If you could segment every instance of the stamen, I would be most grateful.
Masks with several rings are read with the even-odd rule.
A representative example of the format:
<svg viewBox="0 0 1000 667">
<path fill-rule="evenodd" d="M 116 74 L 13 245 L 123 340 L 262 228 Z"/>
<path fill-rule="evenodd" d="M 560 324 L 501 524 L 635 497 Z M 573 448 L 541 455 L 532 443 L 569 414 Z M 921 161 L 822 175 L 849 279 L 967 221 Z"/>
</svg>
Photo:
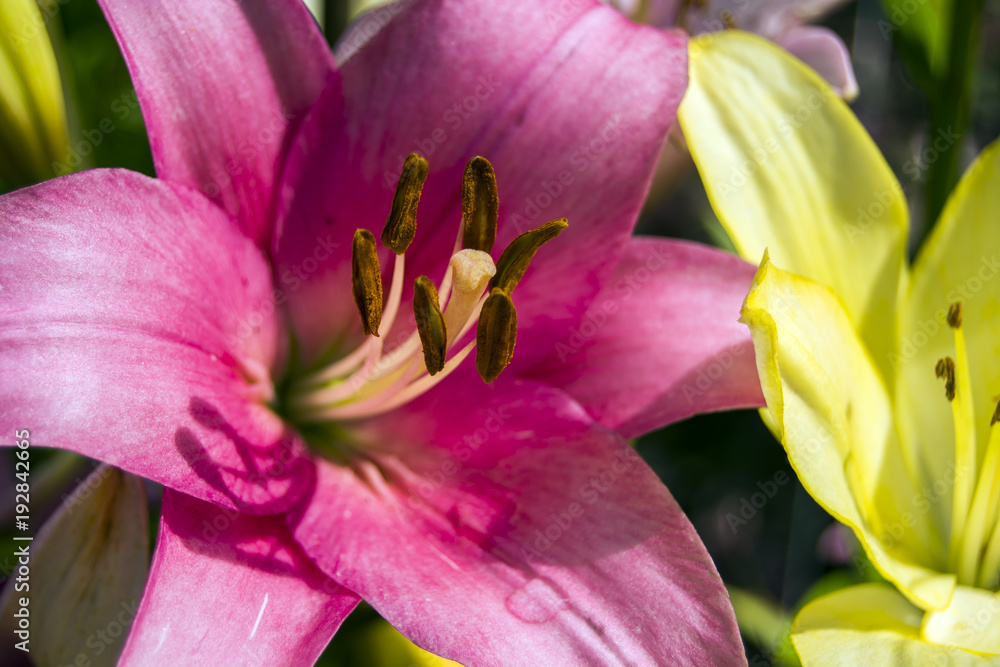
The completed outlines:
<svg viewBox="0 0 1000 667">
<path fill-rule="evenodd" d="M 962 306 L 961 302 L 955 302 L 950 305 L 947 317 L 947 322 L 950 327 L 954 329 L 960 328 L 962 324 Z"/>
<path fill-rule="evenodd" d="M 516 339 L 517 325 L 516 312 L 510 296 L 499 287 L 493 289 L 483 306 L 480 314 L 476 338 L 477 353 L 476 358 L 476 367 L 483 380 L 487 383 L 494 381 L 511 361 Z"/>
<path fill-rule="evenodd" d="M 300 387 L 304 390 L 321 388 L 332 382 L 343 381 L 348 375 L 357 382 L 365 382 L 370 378 L 382 349 L 383 339 L 366 338 L 364 342 L 352 353 L 329 366 L 307 376 L 300 382 Z M 405 270 L 405 255 L 396 255 L 390 289 L 379 330 L 379 335 L 386 333 L 391 329 L 401 303 L 403 277 Z M 351 382 L 341 382 L 341 387 L 350 386 Z"/>
<path fill-rule="evenodd" d="M 955 435 L 954 463 L 955 467 L 950 534 L 946 564 L 948 570 L 956 573 L 959 583 L 973 586 L 976 576 L 976 562 L 979 556 L 978 551 L 974 556 L 966 551 L 963 544 L 967 531 L 971 529 L 970 520 L 977 480 L 979 476 L 977 469 L 981 461 L 978 450 L 969 360 L 963 331 L 961 327 L 961 305 L 955 302 L 949 309 L 947 320 L 953 331 L 955 346 L 955 357 L 946 357 L 938 362 L 935 371 L 938 377 L 945 379 L 945 392 L 951 408 Z"/>
<path fill-rule="evenodd" d="M 354 236 L 352 254 L 352 288 L 354 297 L 362 322 L 365 334 L 377 336 L 383 312 L 383 299 L 381 275 L 374 236 L 368 229 L 358 229 Z"/>
<path fill-rule="evenodd" d="M 935 369 L 936 378 L 945 378 L 945 390 L 946 396 L 949 401 L 953 401 L 955 397 L 955 361 L 950 357 L 946 357 L 942 359 L 938 359 Z"/>
<path fill-rule="evenodd" d="M 982 472 L 977 484 L 963 535 L 962 553 L 957 574 L 961 582 L 988 587 L 987 582 L 995 577 L 997 563 L 990 564 L 983 556 L 989 554 L 991 541 L 997 541 L 996 532 L 997 519 L 1000 508 L 1000 429 L 991 428 L 990 434 L 982 466 Z M 1000 410 L 998 405 L 991 420 L 991 426 L 996 423 Z"/>
<path fill-rule="evenodd" d="M 445 301 L 446 285 L 451 285 L 453 277 L 455 286 L 443 312 L 447 331 L 458 335 L 449 335 L 449 345 L 455 345 L 475 323 L 482 303 L 480 298 L 490 277 L 494 275 L 496 270 L 492 260 L 488 254 L 474 250 L 460 250 L 453 255 L 446 273 L 446 278 L 439 292 L 439 304 Z M 416 330 L 409 338 L 382 359 L 372 379 L 379 379 L 395 372 L 417 351 L 421 344 L 419 334 Z"/>
<path fill-rule="evenodd" d="M 495 175 L 492 165 L 485 158 L 477 156 L 471 159 L 465 169 L 463 180 L 463 192 L 462 205 L 464 226 L 463 239 L 463 248 L 478 250 L 490 253 L 495 242 L 498 219 L 499 200 Z"/>
<path fill-rule="evenodd" d="M 416 324 L 423 350 L 425 365 L 429 374 L 433 376 L 444 368 L 445 358 L 447 347 L 447 329 L 444 318 L 440 309 L 438 293 L 430 279 L 425 276 L 421 276 L 415 281 L 413 306 Z"/>
<path fill-rule="evenodd" d="M 1000 505 L 1000 453 L 1000 429 L 992 429 L 983 468 L 983 477 L 977 490 L 977 502 L 980 495 L 986 496 L 989 505 L 983 521 L 983 540 L 982 553 L 976 544 L 976 555 L 983 554 L 979 567 L 978 578 L 978 586 L 995 591 L 1000 582 Z M 1000 404 L 998 404 L 991 421 L 991 425 L 1000 420 Z M 987 476 L 992 476 L 991 483 L 986 481 Z"/>
<path fill-rule="evenodd" d="M 381 236 L 382 243 L 398 255 L 404 253 L 415 236 L 416 224 L 416 213 L 422 191 L 428 172 L 428 161 L 412 152 L 406 159 L 396 188 L 391 210 Z"/>
<path fill-rule="evenodd" d="M 317 424 L 366 418 L 392 410 L 421 395 L 450 374 L 477 348 L 476 368 L 488 384 L 497 378 L 511 361 L 516 340 L 517 318 L 511 295 L 538 249 L 567 227 L 566 219 L 555 220 L 516 238 L 501 255 L 501 272 L 489 254 L 495 244 L 498 215 L 498 200 L 495 174 L 488 160 L 477 156 L 467 163 L 463 183 L 463 223 L 459 229 L 452 256 L 439 288 L 425 275 L 415 280 L 413 304 L 416 330 L 390 352 L 383 349 L 400 307 L 403 287 L 405 252 L 415 235 L 417 207 L 428 172 L 427 161 L 412 153 L 405 161 L 381 241 L 396 254 L 391 286 L 383 303 L 383 283 L 374 235 L 363 228 L 356 231 L 352 251 L 352 289 L 367 337 L 358 348 L 337 361 L 296 379 L 284 404 L 294 422 Z M 475 325 L 475 340 L 465 340 Z"/>
<path fill-rule="evenodd" d="M 451 362 L 436 378 L 426 375 L 407 385 L 401 390 L 396 393 L 390 393 L 385 396 L 377 395 L 366 400 L 355 403 L 348 403 L 328 411 L 324 416 L 329 420 L 366 418 L 390 411 L 410 401 L 419 396 L 448 376 L 459 366 L 472 350 L 475 343 L 471 343 L 452 357 Z"/>
<path fill-rule="evenodd" d="M 509 295 L 517 285 L 525 273 L 530 262 L 536 252 L 543 244 L 559 235 L 568 225 L 567 219 L 563 218 L 547 223 L 534 230 L 522 234 L 513 240 L 503 252 L 496 264 L 497 268 L 497 273 L 490 282 L 488 287 L 491 292 L 498 287 Z"/>
</svg>

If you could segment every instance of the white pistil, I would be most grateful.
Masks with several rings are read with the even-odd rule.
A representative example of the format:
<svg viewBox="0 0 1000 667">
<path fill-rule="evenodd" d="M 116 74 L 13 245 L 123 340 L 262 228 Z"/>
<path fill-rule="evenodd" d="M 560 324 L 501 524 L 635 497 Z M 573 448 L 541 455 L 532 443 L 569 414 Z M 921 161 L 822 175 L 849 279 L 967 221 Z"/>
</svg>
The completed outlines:
<svg viewBox="0 0 1000 667">
<path fill-rule="evenodd" d="M 454 335 L 468 322 L 489 281 L 497 271 L 491 257 L 487 253 L 477 250 L 462 250 L 452 256 L 450 263 L 455 279 L 452 294 L 443 313 L 448 331 L 456 343 L 459 337 Z"/>
</svg>

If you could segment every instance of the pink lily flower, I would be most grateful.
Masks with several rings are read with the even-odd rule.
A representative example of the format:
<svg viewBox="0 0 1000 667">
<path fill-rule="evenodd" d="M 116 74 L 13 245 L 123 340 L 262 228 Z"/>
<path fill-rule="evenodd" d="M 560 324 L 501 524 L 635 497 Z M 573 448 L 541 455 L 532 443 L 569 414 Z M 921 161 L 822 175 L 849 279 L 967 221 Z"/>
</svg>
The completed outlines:
<svg viewBox="0 0 1000 667">
<path fill-rule="evenodd" d="M 636 25 L 594 0 L 484 3 L 430 0 L 409 4 L 338 68 L 300 0 L 100 0 L 132 72 L 150 136 L 158 180 L 122 170 L 92 169 L 0 197 L 0 425 L 5 433 L 30 427 L 33 445 L 69 448 L 164 484 L 162 522 L 150 576 L 120 664 L 304 664 L 314 660 L 361 598 L 413 641 L 436 654 L 470 665 L 746 664 L 726 589 L 688 519 L 626 439 L 699 411 L 763 405 L 749 336 L 736 320 L 755 268 L 728 254 L 682 242 L 629 237 L 687 80 L 685 36 Z M 552 218 L 568 217 L 569 228 L 541 248 L 517 284 L 527 253 L 493 254 L 483 238 L 454 242 L 464 228 L 489 231 L 491 176 L 483 160 L 465 177 L 466 163 L 479 154 L 492 163 L 499 195 L 497 249 Z M 387 252 L 373 242 L 393 207 Z M 406 238 L 419 199 L 415 237 Z M 497 284 L 484 302 L 491 271 Z"/>
</svg>

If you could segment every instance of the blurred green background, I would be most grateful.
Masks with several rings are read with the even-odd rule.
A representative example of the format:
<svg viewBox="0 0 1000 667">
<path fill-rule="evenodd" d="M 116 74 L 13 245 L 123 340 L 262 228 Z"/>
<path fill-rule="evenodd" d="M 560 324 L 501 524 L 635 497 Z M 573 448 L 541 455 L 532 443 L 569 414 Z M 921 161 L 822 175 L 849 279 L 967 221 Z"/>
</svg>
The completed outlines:
<svg viewBox="0 0 1000 667">
<path fill-rule="evenodd" d="M 801 604 L 818 593 L 876 576 L 847 530 L 839 528 L 797 483 L 783 452 L 754 411 L 699 416 L 644 437 L 636 443 L 639 452 L 665 482 L 693 522 L 731 590 L 746 642 L 750 665 L 796 664 L 787 644 L 787 621 Z M 921 16 L 886 35 L 894 0 L 860 0 L 846 4 L 822 22 L 841 36 L 851 50 L 861 95 L 851 105 L 892 166 L 909 199 L 912 217 L 911 252 L 918 247 L 956 178 L 976 154 L 1000 134 L 1000 0 L 959 2 L 951 20 L 923 25 Z M 72 141 L 109 118 L 113 124 L 76 167 L 127 167 L 153 176 L 153 167 L 142 119 L 125 65 L 104 18 L 93 0 L 76 0 L 62 4 L 47 25 L 54 40 L 67 92 Z M 654 190 L 639 222 L 638 233 L 679 237 L 725 246 L 727 241 L 712 213 L 696 173 L 690 169 Z M 322 665 L 409 665 L 418 660 L 364 604 L 345 623 L 321 661 Z M 62 461 L 36 499 L 38 513 L 50 511 L 73 480 L 83 480 L 87 468 Z M 963 135 L 956 148 L 929 163 L 920 160 L 927 138 L 943 127 L 953 127 Z M 354 9 L 345 2 L 326 2 L 321 9 L 329 40 L 334 44 Z M 944 0 L 925 0 L 921 10 L 947 12 L 952 5 Z M 151 488 L 151 531 L 157 524 L 156 489 Z M 40 466 L 53 455 L 37 451 L 33 460 Z M 3 553 L 14 552 L 8 531 Z M 12 566 L 0 560 L 0 573 L 7 575 Z M 2 499 L 0 515 L 9 515 L 6 497 Z M 4 531 L 12 522 L 1 520 Z M 6 480 L 13 474 L 0 470 Z"/>
</svg>

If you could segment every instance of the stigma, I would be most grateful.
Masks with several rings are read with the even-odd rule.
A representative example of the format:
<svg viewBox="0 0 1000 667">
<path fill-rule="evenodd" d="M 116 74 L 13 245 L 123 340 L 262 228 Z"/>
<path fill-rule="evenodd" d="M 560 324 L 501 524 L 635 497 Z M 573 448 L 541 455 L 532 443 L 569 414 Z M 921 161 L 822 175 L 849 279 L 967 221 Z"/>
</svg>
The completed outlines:
<svg viewBox="0 0 1000 667">
<path fill-rule="evenodd" d="M 473 157 L 466 166 L 462 186 L 462 218 L 449 261 L 438 283 L 423 274 L 412 280 L 415 329 L 402 343 L 390 350 L 386 348 L 386 336 L 396 322 L 407 282 L 405 255 L 417 235 L 417 210 L 428 171 L 428 161 L 413 153 L 405 160 L 380 241 L 395 257 L 388 291 L 385 295 L 375 234 L 363 227 L 355 232 L 352 248 L 351 289 L 366 338 L 355 350 L 293 382 L 286 408 L 296 422 L 318 424 L 366 418 L 391 411 L 420 396 L 447 377 L 475 350 L 477 372 L 486 383 L 492 383 L 512 361 L 517 329 L 517 318 L 512 294 L 539 248 L 567 228 L 566 219 L 555 220 L 516 237 L 494 263 L 491 254 L 496 236 L 500 204 L 493 166 L 483 157 Z"/>
</svg>

